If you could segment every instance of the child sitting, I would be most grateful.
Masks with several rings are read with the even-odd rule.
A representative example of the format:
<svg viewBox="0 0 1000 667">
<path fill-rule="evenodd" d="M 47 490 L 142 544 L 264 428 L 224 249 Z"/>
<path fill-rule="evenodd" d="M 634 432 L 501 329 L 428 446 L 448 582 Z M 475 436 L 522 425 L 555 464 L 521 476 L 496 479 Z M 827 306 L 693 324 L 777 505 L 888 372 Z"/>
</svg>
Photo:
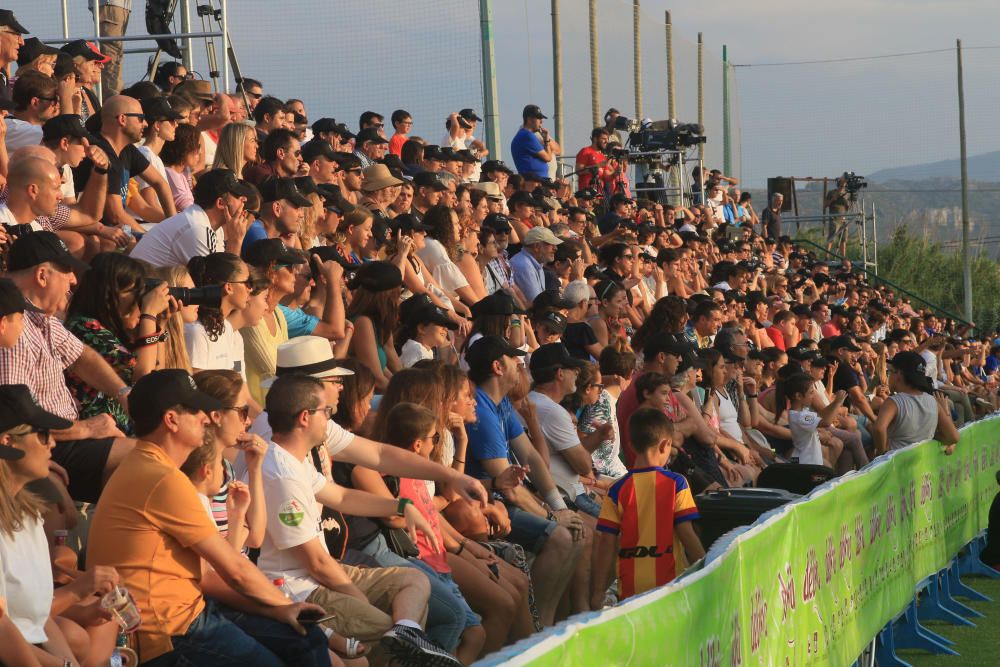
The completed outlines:
<svg viewBox="0 0 1000 667">
<path fill-rule="evenodd" d="M 796 374 L 783 381 L 784 393 L 789 405 L 788 418 L 789 428 L 792 434 L 793 449 L 791 457 L 801 464 L 824 465 L 835 467 L 837 456 L 828 455 L 825 460 L 818 432 L 819 427 L 828 427 L 833 423 L 847 395 L 843 390 L 836 392 L 832 401 L 818 413 L 806 408 L 813 403 L 816 390 L 814 380 L 806 374 Z"/>
<path fill-rule="evenodd" d="M 612 485 L 604 500 L 597 528 L 591 592 L 591 605 L 596 610 L 602 606 L 617 551 L 618 596 L 621 600 L 669 583 L 677 574 L 681 546 L 688 563 L 704 557 L 704 550 L 691 522 L 699 516 L 686 480 L 683 476 L 665 469 L 671 453 L 674 434 L 673 424 L 661 410 L 642 406 L 629 418 L 628 425 L 631 444 L 636 454 L 634 465 L 624 477 Z"/>
</svg>

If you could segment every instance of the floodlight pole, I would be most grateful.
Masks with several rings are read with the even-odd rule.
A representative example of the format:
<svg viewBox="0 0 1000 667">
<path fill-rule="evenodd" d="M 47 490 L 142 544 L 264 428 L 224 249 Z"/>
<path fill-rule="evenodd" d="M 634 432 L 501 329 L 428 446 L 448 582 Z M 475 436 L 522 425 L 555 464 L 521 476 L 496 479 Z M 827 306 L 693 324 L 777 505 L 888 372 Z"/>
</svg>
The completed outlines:
<svg viewBox="0 0 1000 667">
<path fill-rule="evenodd" d="M 964 315 L 967 322 L 972 322 L 973 299 L 972 284 L 972 271 L 969 242 L 970 228 L 968 197 L 968 180 L 964 93 L 962 47 L 961 39 L 956 39 L 956 44 L 959 129 L 962 218 L 962 253 L 963 275 Z"/>
<path fill-rule="evenodd" d="M 588 12 L 589 20 L 589 52 L 591 76 L 592 111 L 592 127 L 601 126 L 600 79 L 598 47 L 598 29 L 596 0 L 589 0 Z"/>
<path fill-rule="evenodd" d="M 500 138 L 498 96 L 495 72 L 495 61 L 492 20 L 491 0 L 479 0 L 481 38 L 484 114 L 484 138 L 491 159 L 498 160 L 503 159 L 500 150 Z"/>
<path fill-rule="evenodd" d="M 554 111 L 555 132 L 557 141 L 561 147 L 564 143 L 563 103 L 562 58 L 559 13 L 559 0 L 551 0 L 553 65 Z"/>
<path fill-rule="evenodd" d="M 723 143 L 724 173 L 728 176 L 732 175 L 731 134 L 730 102 L 729 79 L 729 71 L 728 50 L 727 45 L 723 45 L 722 50 L 722 62 L 723 110 Z"/>
</svg>

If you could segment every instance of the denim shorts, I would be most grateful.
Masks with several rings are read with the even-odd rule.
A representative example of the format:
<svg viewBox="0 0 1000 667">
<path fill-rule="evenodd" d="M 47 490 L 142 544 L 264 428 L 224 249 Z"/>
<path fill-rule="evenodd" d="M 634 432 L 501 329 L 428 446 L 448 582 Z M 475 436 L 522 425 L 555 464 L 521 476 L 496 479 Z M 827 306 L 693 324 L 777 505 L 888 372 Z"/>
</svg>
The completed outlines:
<svg viewBox="0 0 1000 667">
<path fill-rule="evenodd" d="M 523 510 L 512 505 L 506 505 L 511 525 L 511 532 L 506 539 L 536 554 L 540 553 L 548 537 L 558 527 L 557 523 Z"/>
<path fill-rule="evenodd" d="M 412 563 L 426 574 L 429 579 L 438 581 L 453 592 L 455 598 L 461 601 L 461 605 L 465 614 L 465 628 L 474 627 L 482 624 L 482 618 L 472 610 L 465 599 L 457 584 L 450 573 L 439 573 L 426 563 L 415 558 Z"/>
<path fill-rule="evenodd" d="M 588 494 L 584 493 L 577 496 L 573 501 L 577 509 L 587 514 L 596 518 L 600 517 L 601 508 L 601 504 L 598 502 Z"/>
</svg>

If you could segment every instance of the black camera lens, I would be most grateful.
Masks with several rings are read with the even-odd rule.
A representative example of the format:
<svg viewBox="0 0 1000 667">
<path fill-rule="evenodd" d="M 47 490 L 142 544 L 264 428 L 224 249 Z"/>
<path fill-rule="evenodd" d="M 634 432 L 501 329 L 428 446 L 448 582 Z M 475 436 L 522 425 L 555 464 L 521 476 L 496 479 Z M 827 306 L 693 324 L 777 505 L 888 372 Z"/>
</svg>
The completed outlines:
<svg viewBox="0 0 1000 667">
<path fill-rule="evenodd" d="M 168 289 L 169 294 L 181 302 L 186 306 L 201 306 L 215 308 L 220 308 L 222 299 L 223 285 L 210 285 L 208 286 L 192 288 L 176 287 L 172 287 Z"/>
</svg>

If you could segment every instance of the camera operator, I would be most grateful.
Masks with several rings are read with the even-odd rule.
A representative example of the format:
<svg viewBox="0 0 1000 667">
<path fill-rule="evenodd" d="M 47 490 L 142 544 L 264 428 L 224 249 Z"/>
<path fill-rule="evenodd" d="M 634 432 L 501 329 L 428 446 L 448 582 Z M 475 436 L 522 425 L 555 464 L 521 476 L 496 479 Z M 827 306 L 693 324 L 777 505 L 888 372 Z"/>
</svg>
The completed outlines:
<svg viewBox="0 0 1000 667">
<path fill-rule="evenodd" d="M 846 176 L 841 176 L 837 181 L 837 189 L 828 193 L 824 202 L 826 213 L 830 217 L 826 220 L 827 236 L 826 250 L 830 251 L 836 239 L 838 239 L 839 254 L 843 257 L 846 253 L 846 247 L 848 232 L 848 219 L 845 215 L 850 207 L 850 198 Z"/>
<path fill-rule="evenodd" d="M 613 189 L 614 180 L 623 172 L 623 163 L 614 158 L 609 150 L 609 131 L 603 127 L 598 127 L 591 132 L 591 145 L 583 148 L 576 155 L 576 165 L 580 190 L 591 188 L 609 194 Z"/>
</svg>

